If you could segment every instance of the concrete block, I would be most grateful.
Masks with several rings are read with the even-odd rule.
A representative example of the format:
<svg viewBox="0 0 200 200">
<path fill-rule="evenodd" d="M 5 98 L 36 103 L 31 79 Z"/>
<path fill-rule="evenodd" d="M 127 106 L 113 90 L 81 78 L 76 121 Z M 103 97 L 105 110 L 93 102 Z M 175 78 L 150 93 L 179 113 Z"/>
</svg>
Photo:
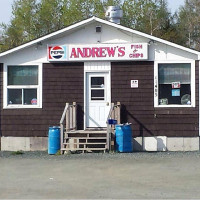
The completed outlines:
<svg viewBox="0 0 200 200">
<path fill-rule="evenodd" d="M 142 144 L 143 146 L 142 137 L 136 137 L 138 138 L 133 138 L 133 151 L 143 151 L 143 147 Z"/>
<path fill-rule="evenodd" d="M 170 137 L 168 138 L 167 139 L 167 150 L 170 151 L 184 151 L 184 141 L 183 137 Z"/>
<path fill-rule="evenodd" d="M 143 150 L 146 151 L 166 151 L 167 149 L 167 144 L 166 146 L 167 141 L 166 143 L 167 140 L 165 136 L 158 136 L 156 137 L 145 137 L 144 139 Z"/>
<path fill-rule="evenodd" d="M 24 151 L 30 151 L 30 138 L 28 137 L 1 137 L 1 151 L 21 151 L 19 150 Z"/>
<path fill-rule="evenodd" d="M 46 151 L 48 148 L 48 137 L 31 137 L 30 140 L 30 151 Z"/>
<path fill-rule="evenodd" d="M 46 137 L 1 137 L 1 151 L 37 151 L 46 151 L 48 147 L 48 138 Z"/>
<path fill-rule="evenodd" d="M 199 137 L 184 137 L 183 140 L 183 150 L 186 151 L 199 151 Z"/>
</svg>

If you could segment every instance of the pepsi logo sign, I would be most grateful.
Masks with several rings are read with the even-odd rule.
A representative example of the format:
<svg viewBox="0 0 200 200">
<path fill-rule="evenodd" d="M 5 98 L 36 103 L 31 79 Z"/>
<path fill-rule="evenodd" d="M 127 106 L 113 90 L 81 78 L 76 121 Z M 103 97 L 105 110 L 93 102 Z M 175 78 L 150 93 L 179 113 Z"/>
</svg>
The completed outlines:
<svg viewBox="0 0 200 200">
<path fill-rule="evenodd" d="M 49 53 L 48 51 L 48 60 L 61 60 L 66 59 L 66 46 L 49 46 L 48 49 Z"/>
</svg>

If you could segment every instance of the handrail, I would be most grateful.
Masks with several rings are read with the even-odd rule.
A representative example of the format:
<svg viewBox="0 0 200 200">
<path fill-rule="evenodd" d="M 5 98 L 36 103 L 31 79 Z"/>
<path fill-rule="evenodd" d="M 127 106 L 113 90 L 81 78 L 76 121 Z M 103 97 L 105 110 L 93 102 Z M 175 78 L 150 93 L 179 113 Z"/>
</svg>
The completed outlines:
<svg viewBox="0 0 200 200">
<path fill-rule="evenodd" d="M 108 115 L 106 123 L 108 124 L 108 120 L 111 118 L 113 110 L 114 110 L 114 103 L 111 103 L 111 107 Z"/>
<path fill-rule="evenodd" d="M 60 122 L 61 125 L 64 121 L 66 114 L 67 111 L 69 106 L 69 103 L 66 103 L 62 116 Z"/>
<path fill-rule="evenodd" d="M 107 123 L 107 149 L 110 150 L 112 145 L 113 145 L 115 144 L 111 144 L 112 139 L 113 139 L 112 135 L 114 134 L 114 129 L 111 127 L 113 126 L 108 123 L 108 120 L 112 118 L 117 120 L 117 123 L 120 124 L 120 102 L 117 102 L 117 103 L 115 106 L 114 103 L 111 103 L 111 107 L 108 115 L 106 123 Z"/>
<path fill-rule="evenodd" d="M 61 149 L 62 149 L 63 145 L 64 139 L 64 121 L 66 117 L 66 129 L 67 131 L 71 129 L 76 129 L 77 126 L 75 125 L 77 124 L 76 119 L 76 102 L 72 102 L 74 103 L 71 105 L 68 103 L 66 103 L 62 116 L 60 120 L 60 143 Z M 61 152 L 63 151 L 61 150 Z"/>
<path fill-rule="evenodd" d="M 112 118 L 117 120 L 117 122 L 119 125 L 121 120 L 120 119 L 120 105 L 121 107 L 120 102 L 117 102 L 117 103 L 115 106 L 114 103 L 111 103 L 111 107 L 108 115 L 106 123 L 108 123 L 108 120 Z"/>
</svg>

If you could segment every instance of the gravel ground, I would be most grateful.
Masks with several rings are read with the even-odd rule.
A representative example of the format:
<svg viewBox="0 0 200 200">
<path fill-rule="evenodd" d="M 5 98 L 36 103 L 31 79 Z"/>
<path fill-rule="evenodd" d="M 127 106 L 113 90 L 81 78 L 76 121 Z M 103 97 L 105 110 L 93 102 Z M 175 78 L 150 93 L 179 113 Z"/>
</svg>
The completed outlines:
<svg viewBox="0 0 200 200">
<path fill-rule="evenodd" d="M 0 152 L 0 158 L 17 158 L 21 159 L 25 158 L 32 159 L 36 158 L 37 159 L 57 160 L 74 159 L 115 159 L 119 158 L 137 159 L 142 158 L 146 159 L 159 158 L 184 158 L 188 157 L 191 158 L 191 157 L 200 159 L 200 151 L 190 152 L 144 152 L 124 153 L 76 153 L 72 153 L 61 155 L 48 155 L 48 152 L 44 151 L 26 152 L 22 152 L 22 154 L 17 154 L 17 152 L 1 151 Z"/>
<path fill-rule="evenodd" d="M 200 195 L 199 191 L 200 185 L 200 152 L 155 152 L 149 153 L 145 152 L 133 153 L 94 153 L 58 155 L 50 155 L 46 152 L 25 152 L 17 156 L 16 152 L 0 152 L 0 199 L 200 199 Z"/>
</svg>

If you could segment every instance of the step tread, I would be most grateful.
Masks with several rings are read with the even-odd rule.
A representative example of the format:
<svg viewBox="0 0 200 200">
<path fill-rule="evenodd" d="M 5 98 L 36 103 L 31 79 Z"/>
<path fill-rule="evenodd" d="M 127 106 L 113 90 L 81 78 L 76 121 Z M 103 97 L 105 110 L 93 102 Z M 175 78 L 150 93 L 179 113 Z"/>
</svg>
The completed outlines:
<svg viewBox="0 0 200 200">
<path fill-rule="evenodd" d="M 78 137 L 74 136 L 76 137 L 63 138 L 66 139 L 107 139 L 107 137 Z"/>
<path fill-rule="evenodd" d="M 96 130 L 90 130 L 92 131 L 88 130 L 75 130 L 77 131 L 71 130 L 73 131 L 65 131 L 65 133 L 70 134 L 101 134 L 99 133 L 106 134 L 107 132 L 108 131 L 98 130 L 100 131 Z"/>
<path fill-rule="evenodd" d="M 91 144 L 97 145 L 95 144 L 99 145 L 97 144 L 101 145 L 105 145 L 108 144 L 104 142 L 102 143 L 87 143 L 89 142 L 85 143 L 87 142 L 83 143 L 84 142 L 78 143 L 79 142 L 75 143 L 62 143 L 65 145 L 69 145 L 67 144 L 71 145 L 75 144 L 74 145 L 80 144 L 78 145 L 93 145 Z"/>
<path fill-rule="evenodd" d="M 108 148 L 61 148 L 61 151 L 72 150 L 92 150 L 90 151 L 95 150 L 105 150 Z"/>
</svg>

